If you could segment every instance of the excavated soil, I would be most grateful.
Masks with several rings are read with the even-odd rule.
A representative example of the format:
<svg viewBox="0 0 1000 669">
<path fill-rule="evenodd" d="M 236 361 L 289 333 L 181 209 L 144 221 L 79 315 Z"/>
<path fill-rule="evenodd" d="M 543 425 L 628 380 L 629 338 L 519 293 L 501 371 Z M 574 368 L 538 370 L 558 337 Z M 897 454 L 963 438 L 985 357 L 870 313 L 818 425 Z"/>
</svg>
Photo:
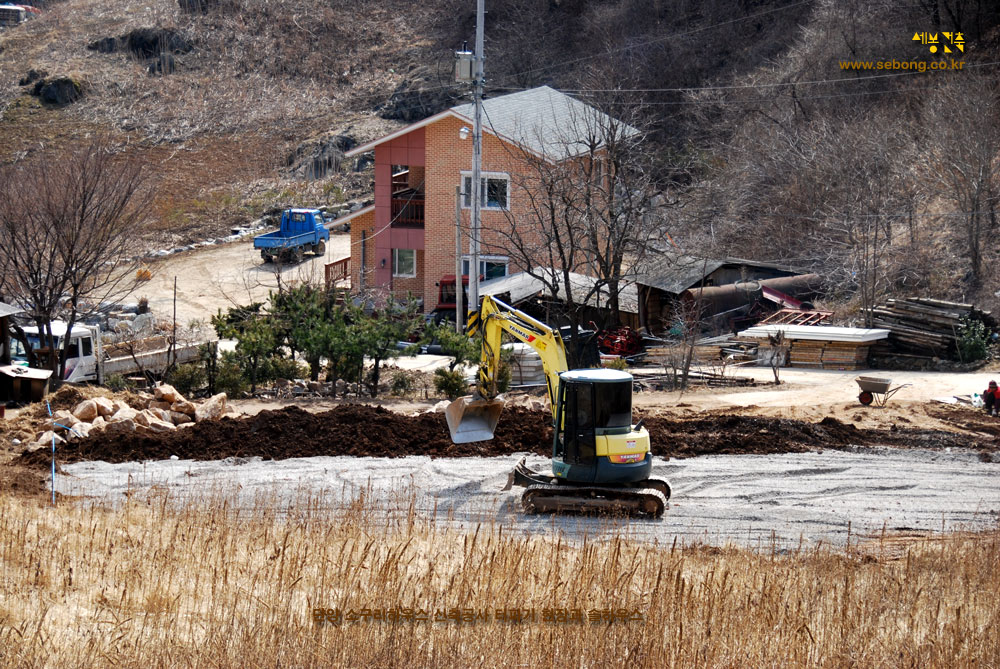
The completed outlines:
<svg viewBox="0 0 1000 669">
<path fill-rule="evenodd" d="M 380 407 L 345 405 L 323 413 L 310 413 L 296 407 L 261 412 L 254 416 L 207 421 L 168 434 L 105 433 L 79 442 L 59 445 L 56 456 L 60 463 L 100 460 L 113 463 L 170 458 L 216 460 L 231 457 L 261 457 L 267 459 L 338 455 L 393 457 L 424 454 L 433 457 L 499 456 L 528 451 L 541 455 L 550 454 L 552 437 L 549 413 L 508 406 L 492 441 L 458 445 L 451 443 L 444 415 L 437 412 L 405 417 Z M 932 448 L 979 446 L 987 453 L 997 451 L 998 436 L 984 434 L 975 444 L 968 435 L 944 431 L 907 428 L 889 429 L 861 429 L 829 417 L 817 423 L 788 419 L 747 416 L 714 416 L 686 420 L 651 416 L 644 423 L 650 430 L 653 454 L 666 457 L 689 457 L 708 454 L 771 454 L 868 445 Z M 19 463 L 38 466 L 50 463 L 47 450 L 21 454 Z"/>
</svg>

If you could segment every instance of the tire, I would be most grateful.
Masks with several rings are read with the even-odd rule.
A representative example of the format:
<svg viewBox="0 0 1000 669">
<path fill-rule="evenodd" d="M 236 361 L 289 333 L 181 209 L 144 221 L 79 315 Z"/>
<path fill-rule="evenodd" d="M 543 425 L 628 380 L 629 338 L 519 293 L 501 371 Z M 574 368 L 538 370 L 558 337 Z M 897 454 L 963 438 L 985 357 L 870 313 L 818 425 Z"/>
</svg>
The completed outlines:
<svg viewBox="0 0 1000 669">
<path fill-rule="evenodd" d="M 874 395 L 868 391 L 863 391 L 859 394 L 858 399 L 862 405 L 867 406 L 871 405 L 874 399 Z"/>
<path fill-rule="evenodd" d="M 302 247 L 297 247 L 292 254 L 293 260 L 296 263 L 301 263 L 304 258 L 304 252 Z"/>
<path fill-rule="evenodd" d="M 265 251 L 261 251 L 261 256 L 262 258 L 265 263 L 269 263 L 273 262 L 273 256 L 269 253 Z"/>
<path fill-rule="evenodd" d="M 325 240 L 321 240 L 315 245 L 314 252 L 316 256 L 325 256 L 326 247 Z"/>
</svg>

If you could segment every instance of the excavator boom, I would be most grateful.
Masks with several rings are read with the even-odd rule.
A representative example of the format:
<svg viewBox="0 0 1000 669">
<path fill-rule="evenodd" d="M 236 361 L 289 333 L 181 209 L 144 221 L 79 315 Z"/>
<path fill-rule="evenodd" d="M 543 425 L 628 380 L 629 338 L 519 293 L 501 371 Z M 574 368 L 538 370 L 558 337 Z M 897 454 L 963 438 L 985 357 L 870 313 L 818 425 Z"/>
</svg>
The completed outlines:
<svg viewBox="0 0 1000 669">
<path fill-rule="evenodd" d="M 483 338 L 476 394 L 454 400 L 446 410 L 446 417 L 453 443 L 459 444 L 492 439 L 505 403 L 497 391 L 502 336 L 504 332 L 531 346 L 540 354 L 545 372 L 551 406 L 555 407 L 560 374 L 567 370 L 565 347 L 558 333 L 545 324 L 491 296 L 482 299 L 481 309 L 471 317 L 467 329 L 469 336 L 481 333 Z"/>
</svg>

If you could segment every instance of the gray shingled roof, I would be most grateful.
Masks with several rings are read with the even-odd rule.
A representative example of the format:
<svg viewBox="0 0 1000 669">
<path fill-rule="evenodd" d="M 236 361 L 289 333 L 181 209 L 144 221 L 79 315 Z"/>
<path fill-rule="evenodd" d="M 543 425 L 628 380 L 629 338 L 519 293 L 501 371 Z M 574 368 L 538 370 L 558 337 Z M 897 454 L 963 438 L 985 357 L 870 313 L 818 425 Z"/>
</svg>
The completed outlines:
<svg viewBox="0 0 1000 669">
<path fill-rule="evenodd" d="M 543 86 L 490 99 L 484 101 L 483 123 L 485 128 L 528 149 L 539 156 L 558 161 L 580 154 L 587 150 L 586 137 L 600 138 L 611 117 L 584 103 L 547 86 Z M 451 111 L 472 120 L 474 115 L 474 105 L 469 103 L 453 107 Z M 638 130 L 626 124 L 621 124 L 623 134 L 628 137 L 638 134 Z"/>
</svg>

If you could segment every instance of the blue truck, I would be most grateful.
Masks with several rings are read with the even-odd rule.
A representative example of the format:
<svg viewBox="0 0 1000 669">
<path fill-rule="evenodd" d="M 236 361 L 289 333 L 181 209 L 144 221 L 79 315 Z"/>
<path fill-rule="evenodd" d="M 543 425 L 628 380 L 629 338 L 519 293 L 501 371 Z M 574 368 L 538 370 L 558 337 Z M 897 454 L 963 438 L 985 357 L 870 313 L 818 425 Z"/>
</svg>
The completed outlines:
<svg viewBox="0 0 1000 669">
<path fill-rule="evenodd" d="M 301 262 L 306 251 L 317 256 L 324 256 L 326 249 L 326 242 L 330 237 L 322 211 L 316 209 L 287 209 L 282 214 L 279 230 L 254 237 L 254 248 L 260 249 L 262 259 L 266 262 L 278 261 L 283 262 Z"/>
</svg>

